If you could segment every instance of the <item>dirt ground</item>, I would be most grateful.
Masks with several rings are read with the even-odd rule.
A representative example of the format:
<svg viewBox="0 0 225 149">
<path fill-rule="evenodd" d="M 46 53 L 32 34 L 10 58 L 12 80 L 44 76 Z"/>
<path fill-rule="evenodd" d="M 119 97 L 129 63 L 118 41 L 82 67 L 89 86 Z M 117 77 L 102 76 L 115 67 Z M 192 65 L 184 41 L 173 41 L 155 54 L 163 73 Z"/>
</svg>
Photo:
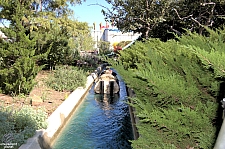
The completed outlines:
<svg viewBox="0 0 225 149">
<path fill-rule="evenodd" d="M 45 110 L 48 114 L 49 115 L 51 115 L 52 112 L 55 111 L 58 106 L 69 96 L 70 92 L 59 92 L 47 87 L 44 81 L 51 75 L 52 75 L 50 71 L 43 71 L 39 72 L 35 79 L 37 83 L 31 92 L 30 95 L 24 96 L 26 95 L 12 96 L 7 95 L 3 94 L 0 94 L 0 105 L 5 106 L 12 106 L 16 108 L 20 108 L 24 105 L 30 105 L 35 109 L 41 108 Z"/>
</svg>

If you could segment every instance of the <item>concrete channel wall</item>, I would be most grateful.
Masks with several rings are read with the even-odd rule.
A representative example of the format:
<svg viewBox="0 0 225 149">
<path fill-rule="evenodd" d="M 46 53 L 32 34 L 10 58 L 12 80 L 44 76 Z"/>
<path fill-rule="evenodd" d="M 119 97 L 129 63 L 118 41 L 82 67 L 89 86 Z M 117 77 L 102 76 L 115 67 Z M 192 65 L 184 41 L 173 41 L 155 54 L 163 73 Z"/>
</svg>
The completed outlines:
<svg viewBox="0 0 225 149">
<path fill-rule="evenodd" d="M 79 87 L 69 95 L 67 99 L 48 117 L 47 121 L 48 125 L 47 129 L 45 129 L 37 130 L 35 135 L 27 140 L 26 144 L 24 144 L 18 149 L 51 149 L 52 145 L 53 145 L 55 140 L 59 134 L 63 127 L 68 122 L 70 118 L 73 114 L 76 109 L 83 100 L 92 86 L 94 82 L 98 79 L 99 74 L 106 68 L 107 64 L 101 64 L 96 71 L 96 73 L 92 73 L 91 75 L 87 77 L 86 87 L 85 88 L 81 87 Z M 137 139 L 139 136 L 138 129 L 137 131 L 136 123 L 138 120 L 134 113 L 135 109 L 129 105 L 129 111 L 131 120 L 134 139 Z M 135 95 L 134 91 L 126 86 L 127 91 L 127 95 L 130 97 L 134 97 Z"/>
<path fill-rule="evenodd" d="M 225 149 L 225 140 L 224 142 L 225 136 L 225 120 L 224 118 L 222 125 L 218 136 L 215 144 L 214 149 Z"/>
<path fill-rule="evenodd" d="M 82 101 L 90 89 L 93 84 L 93 82 L 97 79 L 97 75 L 93 72 L 91 75 L 87 77 L 86 87 L 85 88 L 81 87 L 78 87 L 75 91 L 71 93 L 68 97 L 47 119 L 48 127 L 47 129 L 37 130 L 35 135 L 27 140 L 26 144 L 24 144 L 18 149 L 50 149 L 53 144 L 54 141 L 63 127 L 69 119 L 78 106 Z"/>
<path fill-rule="evenodd" d="M 138 139 L 139 137 L 139 133 L 137 128 L 136 125 L 139 119 L 138 118 L 135 114 L 135 108 L 130 106 L 129 104 L 129 111 L 131 120 L 133 135 L 134 140 Z M 126 86 L 127 96 L 131 98 L 132 98 L 136 96 L 134 91 L 132 91 L 134 90 Z M 129 102 L 132 103 L 133 103 L 132 100 L 128 99 Z"/>
</svg>

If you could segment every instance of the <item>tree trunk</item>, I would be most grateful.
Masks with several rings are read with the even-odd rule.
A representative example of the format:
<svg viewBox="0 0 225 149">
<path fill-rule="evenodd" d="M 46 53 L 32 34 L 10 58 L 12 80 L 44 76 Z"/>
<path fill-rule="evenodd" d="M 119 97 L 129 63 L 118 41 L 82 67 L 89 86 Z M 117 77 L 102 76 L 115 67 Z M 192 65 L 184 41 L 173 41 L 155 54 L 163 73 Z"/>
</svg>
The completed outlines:
<svg viewBox="0 0 225 149">
<path fill-rule="evenodd" d="M 143 29 L 141 37 L 145 39 L 149 38 L 150 27 L 149 29 L 149 27 L 145 27 L 147 28 Z"/>
</svg>

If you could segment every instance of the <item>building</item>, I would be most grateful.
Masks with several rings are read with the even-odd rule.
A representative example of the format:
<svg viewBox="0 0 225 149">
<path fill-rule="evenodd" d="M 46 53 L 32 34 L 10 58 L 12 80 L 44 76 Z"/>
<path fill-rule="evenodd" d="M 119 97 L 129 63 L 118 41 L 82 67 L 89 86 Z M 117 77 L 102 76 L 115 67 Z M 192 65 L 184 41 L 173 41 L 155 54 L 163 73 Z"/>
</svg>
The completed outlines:
<svg viewBox="0 0 225 149">
<path fill-rule="evenodd" d="M 113 45 L 122 41 L 133 41 L 137 39 L 140 35 L 141 34 L 134 34 L 133 32 L 123 33 L 119 30 L 116 28 L 112 26 L 110 27 L 106 22 L 106 26 L 102 26 L 100 23 L 100 27 L 98 31 L 97 29 L 96 31 L 95 24 L 93 30 L 92 29 L 91 34 L 95 42 L 95 48 L 97 48 L 97 45 L 99 41 L 105 41 L 110 43 L 110 47 L 113 48 Z"/>
<path fill-rule="evenodd" d="M 4 39 L 8 39 L 7 38 L 3 32 L 1 30 L 0 33 L 0 38 Z"/>
</svg>

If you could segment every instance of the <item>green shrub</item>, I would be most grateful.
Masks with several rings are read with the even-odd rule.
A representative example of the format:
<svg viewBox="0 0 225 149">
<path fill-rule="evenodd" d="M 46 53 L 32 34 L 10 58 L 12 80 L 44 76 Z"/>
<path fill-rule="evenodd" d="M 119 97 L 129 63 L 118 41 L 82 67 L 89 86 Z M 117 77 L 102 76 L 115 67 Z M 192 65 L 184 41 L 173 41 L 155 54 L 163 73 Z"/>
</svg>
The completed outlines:
<svg viewBox="0 0 225 149">
<path fill-rule="evenodd" d="M 100 41 L 98 42 L 99 54 L 101 55 L 105 55 L 111 53 L 110 48 L 110 43 L 105 41 Z"/>
<path fill-rule="evenodd" d="M 122 47 L 122 48 L 129 44 L 131 41 L 122 41 L 120 42 L 119 42 L 117 46 Z"/>
<path fill-rule="evenodd" d="M 32 129 L 36 130 L 40 128 L 45 128 L 46 126 L 45 119 L 47 118 L 45 114 L 46 114 L 43 110 L 37 109 L 39 110 L 34 110 L 30 107 L 29 106 L 25 106 L 19 110 L 15 110 L 13 115 L 14 117 L 15 126 L 15 130 L 21 130 L 27 127 L 31 127 Z"/>
<path fill-rule="evenodd" d="M 32 107 L 28 106 L 24 106 L 20 109 L 15 109 L 11 106 L 12 107 L 0 107 L 0 124 L 1 122 L 0 129 L 0 140 L 4 140 L 5 141 L 1 143 L 17 143 L 17 146 L 12 146 L 15 148 L 19 148 L 26 140 L 34 135 L 36 130 L 40 129 L 44 129 L 47 128 L 46 117 L 47 119 L 47 113 L 42 110 L 43 109 L 34 110 Z"/>
<path fill-rule="evenodd" d="M 56 67 L 56 69 L 55 71 L 54 69 L 53 76 L 48 78 L 46 82 L 47 85 L 57 91 L 72 91 L 76 89 L 78 87 L 82 86 L 84 87 L 86 83 L 87 74 L 81 69 L 75 68 L 77 67 L 67 66 L 60 66 Z"/>
<path fill-rule="evenodd" d="M 136 114 L 140 120 L 137 125 L 140 136 L 137 140 L 132 141 L 132 147 L 137 148 L 186 148 L 190 147 L 199 148 L 213 148 L 218 130 L 221 121 L 218 117 L 219 100 L 221 100 L 218 96 L 224 95 L 220 89 L 221 84 L 225 82 L 225 76 L 224 72 L 225 68 L 224 58 L 224 34 L 225 30 L 217 31 L 208 31 L 211 33 L 210 37 L 206 37 L 195 34 L 191 34 L 178 38 L 178 41 L 172 40 L 165 42 L 155 39 L 150 39 L 143 42 L 137 42 L 129 48 L 120 52 L 121 56 L 117 62 L 108 60 L 124 79 L 127 85 L 135 91 L 137 97 L 131 99 L 133 102 L 132 106 L 136 108 Z"/>
</svg>

